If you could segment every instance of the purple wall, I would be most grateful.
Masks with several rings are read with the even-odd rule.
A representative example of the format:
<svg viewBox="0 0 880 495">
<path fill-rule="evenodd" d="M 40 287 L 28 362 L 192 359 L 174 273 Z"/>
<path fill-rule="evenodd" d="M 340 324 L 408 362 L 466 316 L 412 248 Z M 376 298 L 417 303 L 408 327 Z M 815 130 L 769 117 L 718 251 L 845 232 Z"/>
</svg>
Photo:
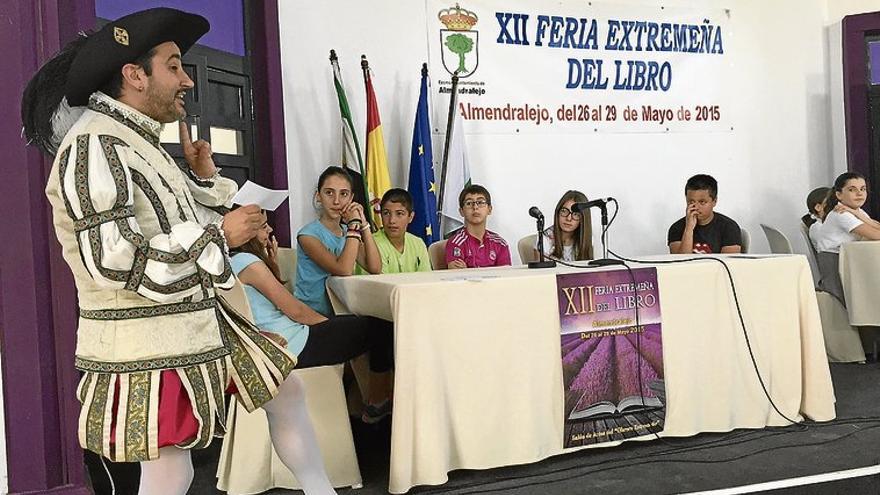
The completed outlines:
<svg viewBox="0 0 880 495">
<path fill-rule="evenodd" d="M 251 23 L 253 92 L 255 112 L 256 163 L 259 164 L 257 181 L 276 189 L 288 189 L 283 100 L 279 31 L 278 8 L 277 0 L 248 0 Z M 290 227 L 289 210 L 290 200 L 285 205 L 277 210 L 270 219 L 275 229 L 275 236 L 281 246 L 292 246 Z"/>
<path fill-rule="evenodd" d="M 869 148 L 867 104 L 868 66 L 866 59 L 865 37 L 877 34 L 880 29 L 880 12 L 845 16 L 842 20 L 842 42 L 845 120 L 846 128 L 848 169 L 868 176 Z"/>
<path fill-rule="evenodd" d="M 77 378 L 73 365 L 74 339 L 76 324 L 76 300 L 70 273 L 61 261 L 59 245 L 52 234 L 46 199 L 43 190 L 50 162 L 35 149 L 26 147 L 20 135 L 19 107 L 22 90 L 37 68 L 80 30 L 95 25 L 94 0 L 18 0 L 0 2 L 0 22 L 16 29 L 0 29 L 0 42 L 8 62 L 0 74 L 0 107 L 9 111 L 0 122 L 0 144 L 6 165 L 0 169 L 0 236 L 4 240 L 0 245 L 0 351 L 3 355 L 3 384 L 10 493 L 86 494 L 82 454 L 76 439 L 78 407 L 74 394 Z"/>
<path fill-rule="evenodd" d="M 846 16 L 842 20 L 842 40 L 844 104 L 847 160 L 848 170 L 857 172 L 869 178 L 871 182 L 878 179 L 870 171 L 870 135 L 868 115 L 868 92 L 869 78 L 866 45 L 866 37 L 880 35 L 880 11 Z M 875 218 L 880 212 L 880 195 L 869 195 L 868 213 Z"/>
<path fill-rule="evenodd" d="M 244 14 L 242 0 L 129 0 L 125 1 L 113 0 L 95 0 L 96 16 L 106 19 L 115 19 L 137 11 L 160 6 L 171 7 L 201 15 L 207 18 L 211 25 L 211 29 L 204 37 L 200 39 L 199 44 L 241 56 L 245 56 Z"/>
</svg>

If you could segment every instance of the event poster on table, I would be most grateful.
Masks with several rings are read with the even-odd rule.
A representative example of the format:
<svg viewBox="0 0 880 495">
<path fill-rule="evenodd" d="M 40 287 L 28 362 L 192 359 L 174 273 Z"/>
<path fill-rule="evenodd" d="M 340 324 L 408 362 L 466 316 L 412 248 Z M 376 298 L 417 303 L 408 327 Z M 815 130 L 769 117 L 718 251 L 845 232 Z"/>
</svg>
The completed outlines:
<svg viewBox="0 0 880 495">
<path fill-rule="evenodd" d="M 660 303 L 656 268 L 640 268 L 631 270 L 608 270 L 557 275 L 557 282 L 561 328 L 561 347 L 564 393 L 564 448 L 622 440 L 663 431 L 666 410 L 662 351 Z M 638 307 L 638 325 L 635 317 Z"/>
<path fill-rule="evenodd" d="M 732 121 L 726 95 L 732 94 L 730 10 L 709 6 L 682 6 L 574 0 L 543 2 L 531 0 L 426 0 L 429 61 L 434 104 L 432 122 L 446 122 L 453 74 L 459 73 L 458 110 L 467 123 L 467 133 L 515 134 L 520 133 L 666 132 L 730 132 Z"/>
</svg>

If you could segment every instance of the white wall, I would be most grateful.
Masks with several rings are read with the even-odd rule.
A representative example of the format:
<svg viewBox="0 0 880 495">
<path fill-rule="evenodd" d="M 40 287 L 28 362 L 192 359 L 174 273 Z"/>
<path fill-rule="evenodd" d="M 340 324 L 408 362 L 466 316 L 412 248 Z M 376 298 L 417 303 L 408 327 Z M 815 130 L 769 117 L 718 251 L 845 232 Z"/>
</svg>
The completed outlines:
<svg viewBox="0 0 880 495">
<path fill-rule="evenodd" d="M 799 0 L 751 1 L 747 0 L 667 1 L 661 5 L 731 9 L 731 30 L 724 44 L 734 66 L 729 104 L 734 130 L 720 133 L 543 135 L 471 135 L 469 147 L 474 181 L 486 185 L 493 194 L 494 212 L 489 224 L 512 244 L 534 228 L 526 212 L 531 203 L 550 211 L 564 189 L 582 189 L 589 197 L 613 195 L 622 203 L 621 215 L 612 231 L 612 247 L 621 254 L 665 253 L 666 228 L 683 214 L 683 184 L 688 176 L 702 171 L 714 175 L 720 182 L 718 210 L 735 218 L 752 233 L 753 251 L 768 250 L 758 223 L 775 225 L 786 233 L 801 253 L 806 249 L 798 233 L 798 218 L 805 212 L 804 199 L 810 188 L 829 183 L 845 163 L 838 161 L 842 114 L 833 120 L 830 93 L 829 32 L 843 15 L 868 8 L 869 1 Z M 280 2 L 281 39 L 293 231 L 313 219 L 312 196 L 317 176 L 327 165 L 339 162 L 341 134 L 328 57 L 330 48 L 337 49 L 354 117 L 363 144 L 365 101 L 358 57 L 365 52 L 373 69 L 393 184 L 405 187 L 420 66 L 427 58 L 426 12 L 424 2 L 387 0 L 310 2 L 287 0 Z M 627 1 L 641 5 L 661 2 Z M 537 168 L 547 175 L 535 178 Z M 441 159 L 438 145 L 434 160 Z"/>
</svg>

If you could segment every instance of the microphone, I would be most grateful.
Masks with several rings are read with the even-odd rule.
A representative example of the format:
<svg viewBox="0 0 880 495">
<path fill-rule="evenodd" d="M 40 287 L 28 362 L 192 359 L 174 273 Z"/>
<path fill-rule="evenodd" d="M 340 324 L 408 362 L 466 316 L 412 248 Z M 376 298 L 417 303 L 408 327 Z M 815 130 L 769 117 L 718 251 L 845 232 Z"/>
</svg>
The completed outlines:
<svg viewBox="0 0 880 495">
<path fill-rule="evenodd" d="M 596 199 L 591 201 L 576 203 L 572 204 L 571 211 L 573 212 L 580 213 L 593 207 L 600 207 L 602 231 L 601 239 L 603 250 L 603 257 L 600 259 L 595 259 L 589 262 L 587 266 L 604 266 L 624 264 L 621 260 L 608 259 L 607 237 L 606 237 L 609 224 L 607 210 L 607 203 L 614 201 L 616 205 L 616 200 L 610 197 Z"/>
<path fill-rule="evenodd" d="M 530 216 L 536 219 L 537 235 L 537 249 L 539 256 L 539 260 L 527 263 L 529 268 L 551 268 L 556 266 L 556 262 L 552 260 L 545 260 L 545 257 L 543 241 L 543 232 L 545 219 L 543 214 L 537 206 L 530 207 L 528 212 Z"/>
<path fill-rule="evenodd" d="M 529 215 L 534 218 L 536 219 L 543 220 L 544 216 L 543 214 L 537 206 L 532 206 L 529 210 Z"/>
<path fill-rule="evenodd" d="M 573 212 L 578 213 L 593 207 L 597 207 L 604 208 L 607 203 L 614 199 L 609 197 L 607 198 L 601 198 L 586 202 L 574 203 L 571 209 Z"/>
</svg>

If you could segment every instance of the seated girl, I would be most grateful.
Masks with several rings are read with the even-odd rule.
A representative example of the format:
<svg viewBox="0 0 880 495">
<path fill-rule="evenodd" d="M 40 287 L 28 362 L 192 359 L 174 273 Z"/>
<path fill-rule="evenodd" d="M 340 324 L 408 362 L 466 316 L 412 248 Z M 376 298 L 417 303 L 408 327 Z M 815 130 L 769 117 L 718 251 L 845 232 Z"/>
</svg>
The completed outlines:
<svg viewBox="0 0 880 495">
<path fill-rule="evenodd" d="M 880 223 L 870 218 L 866 212 L 861 209 L 867 198 L 867 190 L 865 178 L 858 173 L 846 172 L 837 178 L 832 189 L 829 194 L 824 207 L 825 216 L 823 222 L 817 227 L 811 228 L 810 236 L 816 247 L 818 252 L 839 253 L 841 245 L 848 242 L 863 240 L 880 240 Z"/>
<path fill-rule="evenodd" d="M 278 245 L 274 237 L 270 238 L 272 228 L 265 221 L 265 212 L 263 226 L 255 238 L 235 250 L 231 259 L 231 267 L 243 285 L 254 316 L 255 324 L 298 357 L 297 369 L 343 363 L 369 351 L 370 382 L 369 395 L 362 417 L 365 422 L 374 423 L 390 413 L 390 401 L 391 371 L 393 364 L 393 329 L 391 323 L 375 318 L 349 315 L 329 318 L 306 305 L 284 287 L 276 259 Z"/>
<path fill-rule="evenodd" d="M 807 208 L 809 213 L 801 217 L 804 229 L 806 229 L 809 246 L 815 258 L 818 254 L 818 252 L 815 241 L 813 240 L 814 232 L 820 228 L 825 217 L 826 209 L 826 201 L 832 188 L 824 187 L 820 187 L 811 191 L 806 198 Z"/>
<path fill-rule="evenodd" d="M 880 223 L 870 218 L 861 208 L 865 204 L 867 197 L 867 189 L 864 177 L 856 173 L 850 172 L 839 175 L 826 199 L 822 210 L 824 217 L 821 222 L 814 223 L 810 228 L 810 238 L 817 250 L 816 260 L 819 272 L 818 288 L 833 295 L 845 305 L 845 297 L 839 272 L 839 254 L 841 246 L 845 243 L 861 240 L 880 240 Z"/>
<path fill-rule="evenodd" d="M 579 191 L 569 190 L 561 197 L 556 206 L 554 216 L 554 224 L 544 230 L 543 234 L 543 246 L 545 256 L 568 261 L 591 260 L 593 256 L 591 221 L 589 210 L 580 213 L 572 211 L 572 206 L 576 203 L 588 202 L 586 196 Z M 538 256 L 538 244 L 537 239 L 534 247 L 536 259 Z"/>
<path fill-rule="evenodd" d="M 305 226 L 297 234 L 298 255 L 294 296 L 325 317 L 333 314 L 326 291 L 326 280 L 330 275 L 345 276 L 355 273 L 356 263 L 372 274 L 382 273 L 382 264 L 379 252 L 374 240 L 362 206 L 353 201 L 352 179 L 342 167 L 330 166 L 320 175 L 315 198 L 320 217 Z"/>
<path fill-rule="evenodd" d="M 801 219 L 804 225 L 809 228 L 817 222 L 821 222 L 824 217 L 825 208 L 824 207 L 826 198 L 831 188 L 827 187 L 819 187 L 811 191 L 806 198 L 806 202 L 808 213 L 804 215 Z"/>
</svg>

